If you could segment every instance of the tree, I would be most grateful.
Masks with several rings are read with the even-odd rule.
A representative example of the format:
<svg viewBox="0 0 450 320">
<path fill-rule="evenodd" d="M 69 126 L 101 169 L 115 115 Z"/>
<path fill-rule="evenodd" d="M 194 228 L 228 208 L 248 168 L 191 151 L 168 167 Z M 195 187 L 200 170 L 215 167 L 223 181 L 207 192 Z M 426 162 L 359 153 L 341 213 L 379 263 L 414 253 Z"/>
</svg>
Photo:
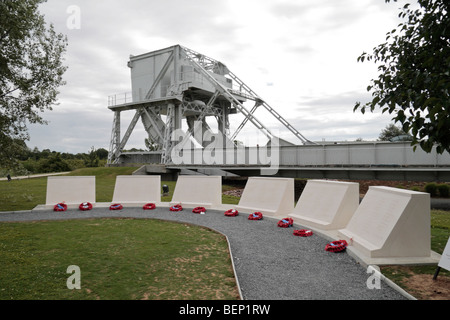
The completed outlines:
<svg viewBox="0 0 450 320">
<path fill-rule="evenodd" d="M 401 127 L 396 126 L 393 124 L 389 124 L 391 125 L 386 126 L 386 128 L 382 130 L 380 134 L 378 139 L 381 141 L 395 141 L 393 140 L 400 141 L 410 141 L 412 140 L 411 136 L 404 132 Z"/>
<path fill-rule="evenodd" d="M 106 149 L 102 148 L 100 148 L 95 151 L 95 152 L 97 156 L 100 160 L 106 160 L 108 156 L 108 152 L 109 153 Z"/>
<path fill-rule="evenodd" d="M 62 77 L 67 68 L 62 64 L 63 56 L 67 46 L 67 40 L 65 36 L 56 33 L 51 23 L 48 27 L 43 17 L 38 10 L 38 6 L 47 0 L 27 0 L 5 1 L 1 0 L 0 5 L 0 140 L 0 162 L 3 167 L 10 167 L 16 163 L 16 155 L 22 145 L 15 142 L 28 140 L 27 123 L 46 124 L 40 113 L 46 110 L 51 110 L 57 99 L 58 87 L 65 84 Z"/>
<path fill-rule="evenodd" d="M 372 100 L 364 104 L 357 102 L 354 108 L 355 112 L 358 108 L 363 113 L 368 109 L 373 112 L 377 106 L 383 113 L 387 112 L 394 115 L 393 121 L 400 123 L 403 131 L 412 134 L 412 144 L 416 148 L 418 144 L 424 151 L 430 152 L 435 145 L 438 153 L 450 150 L 450 23 L 449 12 L 450 2 L 446 0 L 418 0 L 419 9 L 412 10 L 409 3 L 402 8 L 399 17 L 407 20 L 399 24 L 397 28 L 387 33 L 386 42 L 375 47 L 372 54 L 364 53 L 358 57 L 358 61 L 372 60 L 379 64 L 378 68 L 379 74 L 377 79 L 372 80 L 366 91 L 372 91 Z"/>
<path fill-rule="evenodd" d="M 52 153 L 49 157 L 41 159 L 38 164 L 38 166 L 37 171 L 41 173 L 62 172 L 71 170 L 69 164 L 68 166 L 67 162 L 62 159 L 60 153 Z"/>
<path fill-rule="evenodd" d="M 84 160 L 84 163 L 86 167 L 98 167 L 99 162 L 99 158 L 94 147 L 92 147 L 91 150 Z"/>
</svg>

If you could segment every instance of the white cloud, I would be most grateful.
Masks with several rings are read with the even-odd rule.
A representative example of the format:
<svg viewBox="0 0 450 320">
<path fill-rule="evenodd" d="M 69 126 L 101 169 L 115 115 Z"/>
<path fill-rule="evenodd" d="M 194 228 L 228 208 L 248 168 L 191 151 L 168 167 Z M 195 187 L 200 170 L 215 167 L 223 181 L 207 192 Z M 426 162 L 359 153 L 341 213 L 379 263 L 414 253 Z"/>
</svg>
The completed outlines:
<svg viewBox="0 0 450 320">
<path fill-rule="evenodd" d="M 43 115 L 50 120 L 49 126 L 31 126 L 29 146 L 69 152 L 87 152 L 91 146 L 108 148 L 113 116 L 107 105 L 107 95 L 130 91 L 130 72 L 126 65 L 130 54 L 139 54 L 179 44 L 221 61 L 301 132 L 307 138 L 313 140 L 336 140 L 355 139 L 359 137 L 376 138 L 389 121 L 389 115 L 353 113 L 354 102 L 367 96 L 366 87 L 376 75 L 375 65 L 357 63 L 356 59 L 364 51 L 369 51 L 384 40 L 386 33 L 399 23 L 397 17 L 399 4 L 375 0 L 227 0 L 223 1 L 207 0 L 124 1 L 114 0 L 50 0 L 40 8 L 48 21 L 53 23 L 58 31 L 67 34 L 69 42 L 66 63 L 69 67 L 65 75 L 67 85 L 61 88 L 58 106 Z M 69 15 L 66 10 L 71 4 L 80 7 L 80 29 L 69 30 L 66 23 Z M 137 128 L 126 147 L 143 147 L 144 130 Z M 259 117 L 257 112 L 257 117 L 269 127 L 278 128 L 276 121 L 264 114 Z M 134 115 L 122 113 L 123 124 Z M 283 129 L 280 134 L 289 136 Z M 249 122 L 250 131 L 254 130 Z"/>
</svg>

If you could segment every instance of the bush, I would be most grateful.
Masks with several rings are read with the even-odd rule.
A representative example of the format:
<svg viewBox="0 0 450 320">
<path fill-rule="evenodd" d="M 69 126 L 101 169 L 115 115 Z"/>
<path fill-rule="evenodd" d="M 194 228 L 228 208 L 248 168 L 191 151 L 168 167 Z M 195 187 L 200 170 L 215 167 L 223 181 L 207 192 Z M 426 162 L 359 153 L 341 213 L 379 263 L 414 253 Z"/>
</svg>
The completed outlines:
<svg viewBox="0 0 450 320">
<path fill-rule="evenodd" d="M 440 196 L 445 198 L 449 197 L 449 189 L 450 189 L 449 185 L 445 184 L 439 184 L 437 187 Z"/>
<path fill-rule="evenodd" d="M 37 168 L 37 162 L 35 160 L 29 159 L 25 161 L 22 161 L 22 165 L 28 172 L 33 173 L 37 173 L 38 169 Z"/>
<path fill-rule="evenodd" d="M 39 160 L 38 164 L 38 168 L 37 168 L 39 173 L 47 173 L 58 172 L 71 171 L 71 170 L 68 164 L 61 157 L 59 153 L 57 153 L 46 158 Z"/>
<path fill-rule="evenodd" d="M 85 166 L 84 160 L 80 159 L 67 159 L 69 160 L 64 160 L 69 166 L 71 171 L 78 169 L 86 167 Z"/>
<path fill-rule="evenodd" d="M 437 196 L 437 187 L 436 183 L 429 183 L 425 185 L 425 192 L 427 192 L 429 193 L 431 197 L 433 197 Z"/>
</svg>

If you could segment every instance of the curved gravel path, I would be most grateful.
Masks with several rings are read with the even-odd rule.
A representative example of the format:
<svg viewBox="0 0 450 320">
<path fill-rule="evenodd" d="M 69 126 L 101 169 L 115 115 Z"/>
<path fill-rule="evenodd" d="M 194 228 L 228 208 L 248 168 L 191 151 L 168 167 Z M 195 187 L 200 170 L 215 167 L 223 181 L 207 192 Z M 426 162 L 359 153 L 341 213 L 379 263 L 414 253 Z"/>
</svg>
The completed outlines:
<svg viewBox="0 0 450 320">
<path fill-rule="evenodd" d="M 160 207 L 150 211 L 139 208 L 128 208 L 118 211 L 111 211 L 107 208 L 97 207 L 90 211 L 69 210 L 65 212 L 54 212 L 50 210 L 38 210 L 0 213 L 0 222 L 114 217 L 149 218 L 183 222 L 204 226 L 215 230 L 227 236 L 229 242 L 236 274 L 242 296 L 246 300 L 313 300 L 322 299 L 333 300 L 337 299 L 352 300 L 403 300 L 408 298 L 382 280 L 380 289 L 369 289 L 367 283 L 370 273 L 345 252 L 333 253 L 323 250 L 329 241 L 315 234 L 306 238 L 294 236 L 292 231 L 303 227 L 294 224 L 294 228 L 281 228 L 277 226 L 278 219 L 264 217 L 264 220 L 252 221 L 247 219 L 248 214 L 240 214 L 235 217 L 225 217 L 223 211 L 209 210 L 204 214 L 196 214 L 187 208 L 180 212 L 172 212 L 166 207 Z"/>
</svg>

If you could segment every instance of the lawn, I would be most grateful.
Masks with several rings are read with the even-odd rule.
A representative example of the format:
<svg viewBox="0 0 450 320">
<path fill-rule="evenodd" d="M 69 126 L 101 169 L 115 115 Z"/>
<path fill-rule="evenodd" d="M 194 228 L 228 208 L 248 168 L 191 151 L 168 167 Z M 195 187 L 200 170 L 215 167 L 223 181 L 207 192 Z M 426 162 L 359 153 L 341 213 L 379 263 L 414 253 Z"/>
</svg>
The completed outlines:
<svg viewBox="0 0 450 320">
<path fill-rule="evenodd" d="M 211 300 L 215 299 L 228 300 L 240 299 L 231 264 L 227 242 L 224 236 L 205 228 L 184 224 L 152 220 L 120 219 L 91 219 L 87 220 L 55 221 L 24 223 L 0 223 L 0 264 L 2 268 L 0 275 L 0 300 L 52 300 L 56 299 L 85 300 L 93 299 L 110 300 L 134 300 L 139 299 L 160 300 Z M 0 182 L 0 211 L 12 211 L 29 210 L 45 202 L 47 177 Z M 68 175 L 96 176 L 96 202 L 112 202 L 116 175 L 130 175 L 137 168 L 87 168 L 76 170 Z M 79 266 L 81 274 L 81 290 L 68 290 L 66 281 L 70 276 L 66 269 L 71 265 Z M 161 185 L 169 185 L 169 196 L 162 197 L 162 201 L 170 201 L 175 187 L 175 181 L 162 181 Z M 237 203 L 239 198 L 228 196 L 224 203 Z"/>
<path fill-rule="evenodd" d="M 225 237 L 208 229 L 185 224 L 154 220 L 122 219 L 89 219 L 83 220 L 35 222 L 31 223 L 0 223 L 0 264 L 2 268 L 0 275 L 0 300 L 67 300 L 173 300 L 209 300 L 220 299 L 231 300 L 239 298 Z M 67 268 L 73 265 L 80 267 L 80 289 L 68 290 L 67 281 L 72 273 L 67 273 Z"/>
<path fill-rule="evenodd" d="M 178 251 L 181 241 L 170 242 L 168 237 L 159 233 L 160 239 L 147 238 L 144 234 L 139 234 L 140 227 L 162 229 L 177 228 L 176 235 L 194 233 L 194 227 L 168 223 L 163 228 L 154 221 L 114 220 L 27 223 L 13 224 L 1 223 L 0 262 L 3 268 L 0 278 L 0 284 L 9 278 L 17 280 L 11 282 L 11 291 L 0 287 L 0 299 L 39 299 L 43 298 L 96 299 L 145 299 L 211 299 L 210 291 L 215 291 L 214 298 L 223 299 L 237 298 L 235 292 L 229 288 L 231 281 L 229 255 L 224 253 L 225 240 L 214 240 L 220 250 L 218 255 L 209 250 L 208 257 L 218 258 L 213 264 L 225 267 L 219 276 L 215 271 L 213 278 L 218 277 L 221 283 L 225 283 L 225 288 L 218 291 L 213 289 L 214 285 L 205 285 L 209 290 L 201 290 L 193 284 L 188 284 L 183 294 L 175 295 L 173 290 L 163 280 L 169 273 L 170 279 L 177 280 L 174 287 L 184 288 L 185 278 L 175 276 L 177 272 L 174 262 L 183 263 L 188 261 L 191 254 L 193 260 L 209 260 L 192 253 L 201 248 L 206 248 L 206 243 L 192 243 L 193 247 Z M 30 210 L 40 204 L 45 204 L 46 178 L 23 179 L 25 180 L 0 181 L 0 211 Z M 110 202 L 112 199 L 116 175 L 130 175 L 136 168 L 89 168 L 76 170 L 69 175 L 96 175 L 96 202 Z M 408 291 L 414 292 L 415 296 L 426 299 L 428 295 L 422 295 L 419 289 L 411 287 L 407 280 L 413 275 L 420 275 L 430 280 L 437 266 L 429 266 L 399 267 L 382 267 L 382 272 Z M 442 253 L 450 234 L 450 211 L 431 210 L 431 250 Z M 76 291 L 67 290 L 64 282 L 68 276 L 65 269 L 69 264 L 82 264 L 83 286 L 86 290 Z M 133 250 L 137 252 L 150 247 L 149 243 L 157 243 L 162 255 L 167 254 L 167 258 L 156 256 L 139 261 L 134 258 Z M 99 231 L 108 229 L 117 242 L 116 251 L 111 251 L 107 233 L 101 241 Z M 152 261 L 160 261 L 173 263 L 166 273 L 157 273 Z M 77 251 L 81 245 L 84 255 L 89 261 L 69 259 L 71 251 Z M 162 201 L 170 201 L 175 187 L 175 181 L 162 181 L 161 185 L 165 184 L 169 186 L 169 196 L 162 197 Z M 224 194 L 222 203 L 235 204 L 239 202 L 239 197 Z M 450 282 L 450 272 L 442 269 L 438 278 Z M 205 229 L 196 232 L 204 232 L 212 234 L 201 236 L 202 240 L 221 236 Z M 191 278 L 195 278 L 193 274 L 202 272 L 210 267 L 200 266 L 204 268 L 191 272 Z M 107 265 L 96 269 L 95 265 L 100 260 Z M 49 257 L 49 261 L 40 263 L 38 257 Z M 22 289 L 20 295 L 15 294 L 19 287 L 26 287 L 31 289 Z M 214 280 L 196 279 L 199 284 Z M 190 254 L 176 257 L 177 252 L 185 252 Z M 124 283 L 120 279 L 129 272 L 131 277 L 124 278 Z M 223 185 L 223 191 L 230 190 L 231 186 Z M 119 260 L 105 259 L 106 254 Z M 60 246 L 68 248 L 67 251 L 61 251 Z M 58 266 L 51 261 L 62 261 Z M 15 275 L 5 278 L 5 273 Z M 157 275 L 155 283 L 150 278 Z M 42 286 L 35 279 L 42 279 Z M 109 226 L 106 228 L 97 228 L 101 225 Z M 108 290 L 113 286 L 122 286 L 114 289 Z M 56 247 L 47 247 L 52 242 Z M 138 274 L 137 279 L 132 277 L 134 273 Z M 121 240 L 128 244 L 123 247 Z M 133 234 L 133 227 L 138 234 Z M 31 296 L 34 291 L 38 296 Z"/>
<path fill-rule="evenodd" d="M 0 181 L 0 211 L 9 211 L 30 210 L 41 204 L 45 204 L 47 180 L 46 176 L 43 178 L 37 178 L 7 181 Z M 96 202 L 111 202 L 113 197 L 116 175 L 130 175 L 137 169 L 134 167 L 128 167 L 110 168 L 102 167 L 100 168 L 87 168 L 75 170 L 67 175 L 78 176 L 96 176 Z M 167 202 L 171 200 L 175 186 L 175 181 L 162 181 L 160 185 L 167 185 L 169 188 L 169 194 L 161 198 L 162 201 Z M 223 195 L 223 203 L 235 204 L 239 201 L 238 197 L 229 196 Z M 224 185 L 222 190 L 226 190 L 230 187 Z"/>
</svg>

